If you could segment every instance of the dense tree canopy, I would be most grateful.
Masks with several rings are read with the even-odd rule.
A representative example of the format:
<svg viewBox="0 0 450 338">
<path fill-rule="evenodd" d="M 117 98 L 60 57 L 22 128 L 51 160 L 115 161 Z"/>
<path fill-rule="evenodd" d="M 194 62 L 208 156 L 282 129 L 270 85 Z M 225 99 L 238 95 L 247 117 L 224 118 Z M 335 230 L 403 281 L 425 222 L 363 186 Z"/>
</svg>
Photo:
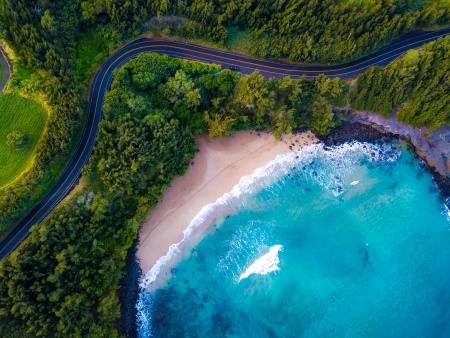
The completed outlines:
<svg viewBox="0 0 450 338">
<path fill-rule="evenodd" d="M 213 136 L 229 135 L 233 130 L 253 128 L 260 129 L 273 129 L 277 138 L 281 137 L 282 133 L 291 131 L 296 128 L 309 126 L 317 132 L 326 134 L 337 121 L 331 107 L 346 104 L 347 85 L 337 78 L 333 79 L 322 76 L 313 81 L 303 79 L 293 80 L 288 77 L 281 79 L 272 78 L 268 79 L 256 71 L 247 77 L 228 70 L 217 71 L 219 68 L 197 62 L 181 61 L 155 54 L 146 54 L 138 57 L 116 72 L 116 81 L 106 98 L 105 115 L 117 115 L 116 111 L 128 110 L 137 113 L 153 109 L 173 111 L 174 116 L 196 133 L 207 131 Z M 159 84 L 147 85 L 155 79 L 154 74 L 158 74 Z M 319 102 L 321 109 L 319 114 L 317 109 Z M 146 79 L 144 86 L 142 79 Z"/>
<path fill-rule="evenodd" d="M 238 27 L 240 31 L 250 30 L 250 53 L 263 57 L 281 57 L 297 61 L 314 61 L 340 63 L 345 60 L 357 58 L 380 47 L 387 42 L 417 26 L 428 26 L 450 23 L 450 5 L 448 1 L 436 0 L 365 0 L 361 1 L 347 0 L 285 0 L 281 1 L 263 0 L 233 0 L 229 1 L 211 0 L 163 1 L 153 1 L 152 7 L 155 12 L 162 14 L 176 13 L 194 20 L 182 27 L 182 33 L 189 37 L 207 38 L 224 45 L 231 31 L 229 27 Z"/>
<path fill-rule="evenodd" d="M 116 27 L 122 30 L 133 31 L 139 27 L 139 23 L 155 15 L 161 16 L 174 14 L 184 16 L 192 20 L 183 25 L 180 32 L 183 36 L 208 39 L 223 45 L 234 31 L 233 27 L 242 32 L 251 31 L 250 41 L 252 54 L 263 57 L 281 57 L 299 61 L 341 62 L 345 60 L 357 58 L 380 47 L 387 42 L 417 26 L 445 25 L 450 23 L 450 5 L 448 0 L 364 0 L 360 1 L 350 0 L 284 0 L 280 1 L 264 0 L 233 0 L 229 1 L 217 0 L 188 0 L 184 1 L 151 0 L 86 0 L 81 2 L 82 19 L 94 22 L 111 22 Z M 80 0 L 72 2 L 79 4 Z"/>
<path fill-rule="evenodd" d="M 116 293 L 121 276 L 126 252 L 137 235 L 139 224 L 148 206 L 155 204 L 161 194 L 176 174 L 184 173 L 188 160 L 195 154 L 196 144 L 188 128 L 180 124 L 172 111 L 139 106 L 135 97 L 129 97 L 130 91 L 121 91 L 126 79 L 125 73 L 137 65 L 132 63 L 129 68 L 120 70 L 105 106 L 105 120 L 101 122 L 97 145 L 88 165 L 84 169 L 85 184 L 83 188 L 72 196 L 66 204 L 60 207 L 45 221 L 33 230 L 28 241 L 0 264 L 0 316 L 17 320 L 23 323 L 31 333 L 42 336 L 71 337 L 114 337 L 118 334 L 113 324 L 120 312 Z M 158 68 L 152 76 L 157 77 L 161 69 L 171 75 L 170 64 L 174 62 L 179 66 L 182 62 L 161 57 L 154 62 L 167 62 L 168 67 Z M 142 80 L 136 80 L 136 86 L 141 86 Z"/>
<path fill-rule="evenodd" d="M 450 62 L 450 38 L 443 38 L 436 42 L 428 44 L 419 50 L 412 50 L 395 62 L 391 63 L 384 70 L 378 66 L 370 69 L 358 79 L 357 86 L 351 98 L 352 107 L 377 112 L 388 117 L 394 109 L 399 109 L 396 116 L 399 121 L 416 126 L 425 126 L 433 130 L 450 123 Z"/>
</svg>

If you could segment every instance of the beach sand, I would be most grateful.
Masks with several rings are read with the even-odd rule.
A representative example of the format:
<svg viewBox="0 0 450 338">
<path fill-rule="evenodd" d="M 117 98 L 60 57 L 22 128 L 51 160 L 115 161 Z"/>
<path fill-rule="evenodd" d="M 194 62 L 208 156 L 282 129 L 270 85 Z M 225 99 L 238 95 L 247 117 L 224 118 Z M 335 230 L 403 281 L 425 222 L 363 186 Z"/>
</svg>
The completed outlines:
<svg viewBox="0 0 450 338">
<path fill-rule="evenodd" d="M 232 136 L 224 138 L 210 138 L 206 135 L 198 136 L 197 140 L 199 151 L 191 162 L 185 175 L 176 177 L 168 188 L 155 208 L 149 210 L 147 220 L 141 225 L 140 234 L 140 242 L 137 254 L 140 260 L 141 268 L 144 274 L 154 265 L 159 258 L 167 253 L 171 244 L 181 241 L 183 237 L 183 232 L 189 225 L 191 221 L 205 205 L 215 202 L 218 198 L 231 191 L 242 177 L 250 175 L 257 169 L 274 160 L 276 156 L 292 151 L 289 147 L 293 142 L 296 148 L 314 143 L 318 141 L 311 132 L 283 135 L 282 141 L 276 141 L 271 133 L 249 132 L 237 132 Z"/>
</svg>

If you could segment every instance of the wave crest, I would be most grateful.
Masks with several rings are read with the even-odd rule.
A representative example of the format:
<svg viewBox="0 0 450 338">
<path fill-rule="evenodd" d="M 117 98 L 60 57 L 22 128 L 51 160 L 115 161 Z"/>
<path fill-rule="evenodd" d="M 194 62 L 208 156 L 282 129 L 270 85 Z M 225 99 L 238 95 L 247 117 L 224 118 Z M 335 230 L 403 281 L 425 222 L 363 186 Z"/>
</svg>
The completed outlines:
<svg viewBox="0 0 450 338">
<path fill-rule="evenodd" d="M 268 253 L 259 258 L 246 269 L 245 272 L 240 275 L 238 282 L 239 282 L 243 279 L 248 278 L 250 275 L 255 274 L 265 275 L 271 272 L 281 271 L 278 265 L 280 261 L 278 256 L 278 252 L 283 250 L 283 245 L 275 245 L 270 248 Z"/>
</svg>

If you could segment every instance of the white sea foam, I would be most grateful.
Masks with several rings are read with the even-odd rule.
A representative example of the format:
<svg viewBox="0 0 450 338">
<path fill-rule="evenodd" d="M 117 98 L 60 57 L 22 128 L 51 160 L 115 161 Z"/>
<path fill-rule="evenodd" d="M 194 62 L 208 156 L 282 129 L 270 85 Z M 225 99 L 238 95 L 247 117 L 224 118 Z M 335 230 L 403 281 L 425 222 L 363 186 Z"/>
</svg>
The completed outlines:
<svg viewBox="0 0 450 338">
<path fill-rule="evenodd" d="M 143 290 L 151 291 L 158 287 L 154 283 L 163 270 L 168 275 L 170 270 L 183 254 L 182 250 L 189 242 L 189 247 L 193 246 L 204 228 L 227 215 L 235 213 L 251 201 L 251 196 L 274 183 L 291 172 L 293 166 L 313 166 L 316 159 L 327 162 L 325 168 L 314 170 L 306 170 L 302 172 L 303 178 L 326 189 L 336 196 L 345 192 L 344 182 L 346 177 L 351 175 L 363 156 L 369 162 L 394 162 L 400 154 L 399 150 L 387 144 L 381 145 L 359 142 L 351 142 L 339 146 L 327 147 L 320 143 L 307 146 L 283 155 L 278 155 L 275 159 L 264 166 L 255 170 L 254 174 L 241 178 L 240 183 L 234 186 L 231 192 L 225 194 L 214 203 L 204 206 L 183 232 L 183 238 L 180 242 L 171 245 L 166 255 L 160 258 L 146 274 L 140 285 Z M 194 237 L 193 234 L 198 234 L 196 241 Z M 333 173 L 329 174 L 331 169 Z"/>
<path fill-rule="evenodd" d="M 145 293 L 140 292 L 136 306 L 137 311 L 138 337 L 144 338 L 153 337 L 152 326 L 152 322 L 151 309 L 153 305 L 153 299 L 151 294 Z"/>
<path fill-rule="evenodd" d="M 259 258 L 245 270 L 245 272 L 241 274 L 239 278 L 239 282 L 253 274 L 265 275 L 271 272 L 275 272 L 280 270 L 278 265 L 280 261 L 277 253 L 283 249 L 282 245 L 275 245 L 270 248 L 268 253 Z"/>
<path fill-rule="evenodd" d="M 223 255 L 218 258 L 216 268 L 223 277 L 229 279 L 236 281 L 239 279 L 240 274 L 248 263 L 254 260 L 268 250 L 266 243 L 270 242 L 271 235 L 269 230 L 272 228 L 271 223 L 274 225 L 273 221 L 267 220 L 250 220 L 247 224 L 243 224 L 235 229 L 235 230 L 225 242 L 222 251 Z"/>
<path fill-rule="evenodd" d="M 447 217 L 447 219 L 450 223 L 450 197 L 449 197 L 445 199 L 444 204 L 444 213 Z"/>
<path fill-rule="evenodd" d="M 182 250 L 190 240 L 193 242 L 193 238 L 197 231 L 200 232 L 203 228 L 211 223 L 218 218 L 217 205 L 224 205 L 218 200 L 214 203 L 204 206 L 183 232 L 183 239 L 179 242 L 171 245 L 168 250 L 167 254 L 159 258 L 150 270 L 146 273 L 145 277 L 140 284 L 140 287 L 145 290 L 151 291 L 157 288 L 160 285 L 153 285 L 157 277 L 163 271 L 167 274 L 172 266 L 174 265 L 183 254 Z M 229 214 L 234 212 L 231 208 L 224 208 L 222 211 Z M 196 243 L 189 243 L 192 245 Z"/>
</svg>

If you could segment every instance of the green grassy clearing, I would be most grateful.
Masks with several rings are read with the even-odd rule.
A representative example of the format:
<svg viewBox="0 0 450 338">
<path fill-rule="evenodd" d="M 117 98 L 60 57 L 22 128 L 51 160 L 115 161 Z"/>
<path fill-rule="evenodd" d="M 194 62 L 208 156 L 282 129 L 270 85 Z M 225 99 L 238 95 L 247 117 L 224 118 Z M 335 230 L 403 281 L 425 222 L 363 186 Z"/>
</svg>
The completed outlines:
<svg viewBox="0 0 450 338">
<path fill-rule="evenodd" d="M 225 44 L 226 48 L 248 54 L 251 54 L 252 47 L 254 40 L 252 37 L 252 31 L 248 29 L 243 31 L 236 27 L 228 27 L 228 36 Z"/>
<path fill-rule="evenodd" d="M 34 100 L 22 97 L 16 94 L 0 94 L 0 188 L 10 182 L 27 167 L 32 157 L 33 151 L 42 133 L 45 124 L 46 116 L 44 108 Z M 7 135 L 13 131 L 17 131 L 25 135 L 26 143 L 21 149 L 15 149 L 8 145 L 7 140 Z"/>
<path fill-rule="evenodd" d="M 27 96 L 33 95 L 39 87 L 42 81 L 42 76 L 36 72 L 34 72 L 28 69 L 19 62 L 15 62 L 14 65 L 13 71 L 10 76 L 8 87 L 8 92 L 17 94 L 21 93 Z"/>
<path fill-rule="evenodd" d="M 102 59 L 108 55 L 110 47 L 108 41 L 103 36 L 100 29 L 98 28 L 86 31 L 81 34 L 76 46 L 76 56 L 75 60 L 77 67 L 77 71 L 80 81 L 83 82 L 87 81 L 93 73 Z"/>
</svg>

